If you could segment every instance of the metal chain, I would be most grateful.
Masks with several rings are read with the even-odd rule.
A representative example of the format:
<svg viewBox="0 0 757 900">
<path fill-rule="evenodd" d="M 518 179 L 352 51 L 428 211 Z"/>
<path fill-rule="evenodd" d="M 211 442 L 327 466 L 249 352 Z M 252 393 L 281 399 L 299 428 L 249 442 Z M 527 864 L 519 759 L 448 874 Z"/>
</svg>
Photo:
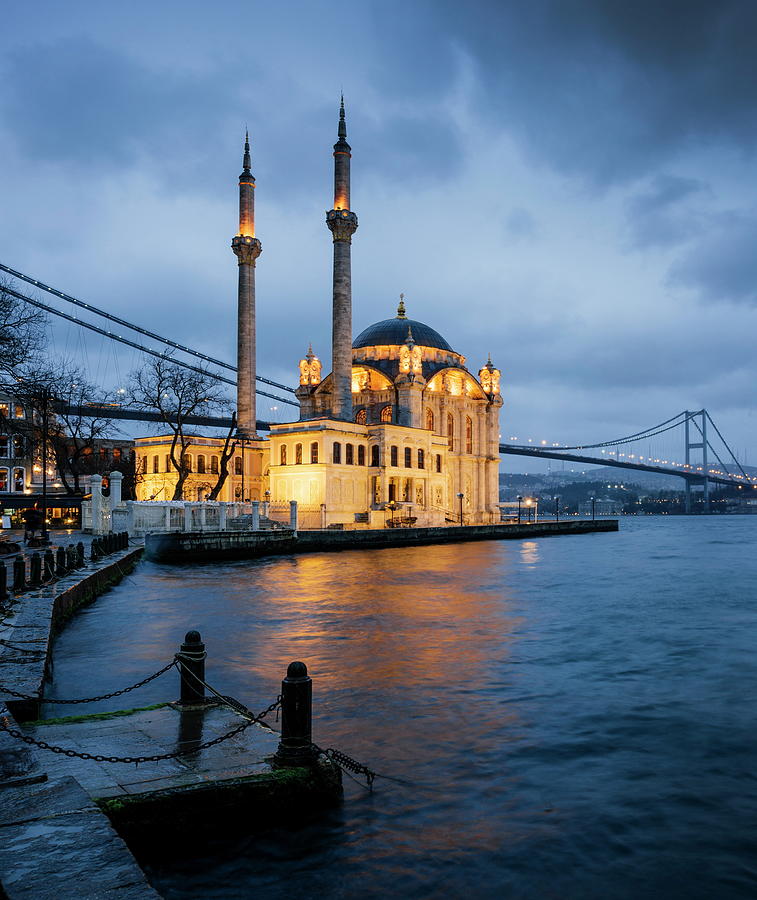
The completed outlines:
<svg viewBox="0 0 757 900">
<path fill-rule="evenodd" d="M 316 744 L 311 745 L 319 756 L 323 756 L 330 760 L 339 767 L 353 772 L 353 773 L 365 776 L 369 788 L 372 789 L 373 782 L 378 774 L 366 766 L 360 763 L 343 752 L 333 748 L 322 749 Z"/>
<path fill-rule="evenodd" d="M 74 705 L 100 701 L 110 699 L 127 693 L 147 684 L 160 676 L 176 665 L 176 659 L 172 659 L 168 664 L 158 671 L 137 683 L 123 689 L 107 693 L 96 697 L 72 699 L 60 699 L 54 698 L 47 701 L 42 697 L 38 695 L 30 695 L 17 692 L 0 684 L 0 694 L 6 693 L 18 698 L 40 702 L 48 702 L 57 704 Z"/>
<path fill-rule="evenodd" d="M 0 727 L 9 734 L 29 745 L 71 758 L 101 762 L 132 764 L 160 761 L 179 758 L 209 748 L 238 735 L 256 722 L 260 722 L 280 705 L 280 697 L 257 716 L 245 721 L 241 725 L 214 739 L 207 741 L 185 750 L 180 750 L 168 753 L 145 756 L 127 757 L 106 756 L 98 754 L 93 754 L 60 747 L 34 738 L 10 727 L 7 716 L 0 718 Z"/>
</svg>

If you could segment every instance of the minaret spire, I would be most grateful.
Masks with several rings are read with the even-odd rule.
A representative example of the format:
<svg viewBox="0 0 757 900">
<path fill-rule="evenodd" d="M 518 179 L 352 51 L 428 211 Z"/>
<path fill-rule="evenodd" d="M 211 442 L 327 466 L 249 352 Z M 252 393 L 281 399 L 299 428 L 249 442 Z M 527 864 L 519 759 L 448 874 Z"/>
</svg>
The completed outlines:
<svg viewBox="0 0 757 900">
<path fill-rule="evenodd" d="M 237 383 L 237 419 L 239 436 L 244 439 L 256 439 L 256 340 L 255 273 L 256 261 L 262 250 L 261 243 L 255 236 L 254 196 L 255 180 L 251 172 L 251 159 L 248 132 L 246 128 L 243 161 L 243 170 L 239 177 L 239 229 L 231 244 L 232 249 L 238 259 Z"/>
<path fill-rule="evenodd" d="M 335 419 L 352 420 L 352 306 L 351 283 L 351 238 L 358 226 L 357 216 L 350 209 L 350 170 L 351 148 L 346 139 L 346 122 L 343 95 L 341 98 L 337 142 L 334 146 L 334 207 L 327 212 L 327 225 L 333 236 L 333 297 L 332 320 L 332 376 L 333 386 L 331 414 Z"/>
</svg>

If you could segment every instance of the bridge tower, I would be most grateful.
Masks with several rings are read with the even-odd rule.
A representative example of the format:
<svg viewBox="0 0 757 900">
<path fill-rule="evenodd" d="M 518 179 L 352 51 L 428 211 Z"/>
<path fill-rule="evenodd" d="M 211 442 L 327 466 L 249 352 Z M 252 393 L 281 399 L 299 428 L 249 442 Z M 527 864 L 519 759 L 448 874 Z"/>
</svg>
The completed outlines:
<svg viewBox="0 0 757 900">
<path fill-rule="evenodd" d="M 709 492 L 708 463 L 707 452 L 708 448 L 707 435 L 707 411 L 703 409 L 694 413 L 686 411 L 684 428 L 685 432 L 685 462 L 688 468 L 691 463 L 691 450 L 702 449 L 703 495 L 705 514 L 710 512 Z M 691 481 L 688 477 L 685 481 L 685 511 L 688 515 L 691 511 Z M 702 440 L 691 442 L 690 423 L 698 418 L 702 424 L 694 423 L 700 434 Z"/>
<path fill-rule="evenodd" d="M 351 421 L 353 411 L 352 396 L 352 325 L 351 262 L 351 239 L 358 226 L 357 216 L 350 208 L 350 170 L 351 148 L 346 139 L 346 125 L 343 95 L 341 99 L 337 141 L 334 147 L 334 207 L 326 213 L 326 223 L 333 236 L 333 295 L 332 318 L 332 396 L 331 413 L 333 418 Z"/>
<path fill-rule="evenodd" d="M 255 180 L 251 172 L 251 159 L 248 133 L 246 131 L 243 160 L 243 170 L 239 177 L 239 230 L 232 240 L 231 247 L 238 260 L 238 310 L 237 333 L 237 424 L 239 437 L 245 440 L 256 439 L 256 341 L 255 276 L 256 261 L 262 250 L 261 244 L 255 235 L 254 194 Z"/>
</svg>

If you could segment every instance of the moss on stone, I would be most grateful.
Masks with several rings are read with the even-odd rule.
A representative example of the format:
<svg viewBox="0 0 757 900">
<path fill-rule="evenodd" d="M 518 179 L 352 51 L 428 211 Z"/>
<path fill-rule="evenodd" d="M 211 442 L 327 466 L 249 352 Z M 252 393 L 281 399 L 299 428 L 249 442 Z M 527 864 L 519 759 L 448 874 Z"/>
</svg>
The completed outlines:
<svg viewBox="0 0 757 900">
<path fill-rule="evenodd" d="M 167 702 L 142 707 L 82 715 L 63 717 L 33 721 L 25 724 L 35 727 L 42 726 L 64 725 L 81 723 L 127 716 L 137 713 L 156 710 L 171 705 Z M 55 703 L 54 699 L 46 702 Z"/>
</svg>

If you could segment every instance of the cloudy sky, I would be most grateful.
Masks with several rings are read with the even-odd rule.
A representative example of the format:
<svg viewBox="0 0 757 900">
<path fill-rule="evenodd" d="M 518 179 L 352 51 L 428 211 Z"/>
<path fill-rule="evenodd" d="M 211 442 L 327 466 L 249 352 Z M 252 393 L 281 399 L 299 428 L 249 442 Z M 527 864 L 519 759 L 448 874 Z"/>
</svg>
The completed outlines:
<svg viewBox="0 0 757 900">
<path fill-rule="evenodd" d="M 477 371 L 489 351 L 503 372 L 503 434 L 574 443 L 637 431 L 684 409 L 706 407 L 741 454 L 757 465 L 756 375 L 757 285 L 757 4 L 748 0 L 539 0 L 500 2 L 433 0 L 208 4 L 208 2 L 16 4 L 6 9 L 0 75 L 0 261 L 208 353 L 233 360 L 237 268 L 229 243 L 236 228 L 238 177 L 244 127 L 249 124 L 257 183 L 259 372 L 292 385 L 308 340 L 329 366 L 331 239 L 325 226 L 340 89 L 345 93 L 353 158 L 353 206 L 361 223 L 353 244 L 354 330 L 394 314 L 400 290 L 406 294 L 409 314 L 436 327 Z M 121 382 L 137 358 L 121 352 L 103 364 L 98 340 L 82 345 L 71 326 L 55 329 L 56 350 L 89 355 L 94 377 Z"/>
</svg>

